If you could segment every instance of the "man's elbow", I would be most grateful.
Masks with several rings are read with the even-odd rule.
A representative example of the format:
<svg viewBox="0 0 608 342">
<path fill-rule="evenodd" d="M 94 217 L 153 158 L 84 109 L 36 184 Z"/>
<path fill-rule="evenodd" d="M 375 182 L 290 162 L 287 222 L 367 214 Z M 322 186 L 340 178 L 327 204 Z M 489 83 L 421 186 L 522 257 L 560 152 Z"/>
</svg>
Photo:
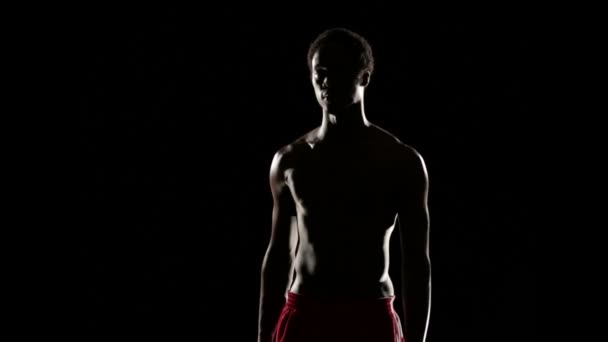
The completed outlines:
<svg viewBox="0 0 608 342">
<path fill-rule="evenodd" d="M 431 272 L 431 262 L 429 257 L 425 254 L 422 254 L 414 256 L 404 256 L 402 261 L 403 267 L 404 277 L 407 279 L 411 278 L 416 279 L 428 279 L 430 282 Z"/>
<path fill-rule="evenodd" d="M 279 293 L 282 295 L 291 282 L 294 262 L 294 257 L 290 253 L 286 253 L 273 250 L 270 249 L 266 254 L 261 269 L 261 275 L 263 290 L 266 293 Z"/>
</svg>

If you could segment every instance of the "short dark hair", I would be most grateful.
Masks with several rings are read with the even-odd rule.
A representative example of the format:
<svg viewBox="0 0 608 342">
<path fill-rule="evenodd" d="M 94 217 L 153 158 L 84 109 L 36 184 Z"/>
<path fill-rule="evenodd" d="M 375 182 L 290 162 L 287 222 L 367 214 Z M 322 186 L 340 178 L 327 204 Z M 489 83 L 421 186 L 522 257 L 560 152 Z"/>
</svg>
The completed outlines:
<svg viewBox="0 0 608 342">
<path fill-rule="evenodd" d="M 309 46 L 307 57 L 307 61 L 309 70 L 312 71 L 312 59 L 315 53 L 322 47 L 326 45 L 333 44 L 341 46 L 351 53 L 356 60 L 359 74 L 365 71 L 369 71 L 371 75 L 374 70 L 374 59 L 372 49 L 370 45 L 366 39 L 360 35 L 346 28 L 337 27 L 329 29 L 319 34 L 315 40 Z"/>
</svg>

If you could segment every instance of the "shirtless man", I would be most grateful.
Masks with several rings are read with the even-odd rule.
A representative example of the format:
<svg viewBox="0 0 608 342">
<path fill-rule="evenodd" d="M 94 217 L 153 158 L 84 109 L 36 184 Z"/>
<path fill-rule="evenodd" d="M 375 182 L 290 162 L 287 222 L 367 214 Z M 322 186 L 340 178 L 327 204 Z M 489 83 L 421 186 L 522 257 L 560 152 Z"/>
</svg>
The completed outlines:
<svg viewBox="0 0 608 342">
<path fill-rule="evenodd" d="M 431 269 L 429 254 L 428 178 L 424 161 L 419 153 L 367 119 L 364 110 L 364 91 L 370 80 L 374 66 L 371 48 L 364 38 L 349 30 L 338 28 L 323 32 L 310 46 L 308 58 L 312 84 L 322 111 L 321 125 L 275 152 L 270 168 L 269 182 L 274 202 L 270 240 L 262 266 L 258 331 L 258 342 L 325 341 L 402 341 L 413 342 L 426 341 L 430 309 Z M 400 236 L 402 263 L 402 287 L 401 291 L 404 319 L 400 320 L 392 305 L 395 293 L 389 273 L 389 241 L 396 225 Z"/>
</svg>

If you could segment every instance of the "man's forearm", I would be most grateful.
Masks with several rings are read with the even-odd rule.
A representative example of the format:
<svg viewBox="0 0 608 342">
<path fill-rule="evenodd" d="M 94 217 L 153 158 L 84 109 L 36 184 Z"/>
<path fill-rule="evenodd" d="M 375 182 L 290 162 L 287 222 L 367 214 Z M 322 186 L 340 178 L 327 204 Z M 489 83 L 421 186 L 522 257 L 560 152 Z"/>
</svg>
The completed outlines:
<svg viewBox="0 0 608 342">
<path fill-rule="evenodd" d="M 420 266 L 418 272 L 404 271 L 402 291 L 402 300 L 404 316 L 404 332 L 406 341 L 411 342 L 424 342 L 426 339 L 430 315 L 431 295 L 431 280 L 430 265 Z"/>
<path fill-rule="evenodd" d="M 270 342 L 275 328 L 286 300 L 286 293 L 291 282 L 293 273 L 292 259 L 284 257 L 272 255 L 272 253 L 267 253 L 261 272 L 261 282 L 259 308 L 258 333 L 258 342 Z"/>
</svg>

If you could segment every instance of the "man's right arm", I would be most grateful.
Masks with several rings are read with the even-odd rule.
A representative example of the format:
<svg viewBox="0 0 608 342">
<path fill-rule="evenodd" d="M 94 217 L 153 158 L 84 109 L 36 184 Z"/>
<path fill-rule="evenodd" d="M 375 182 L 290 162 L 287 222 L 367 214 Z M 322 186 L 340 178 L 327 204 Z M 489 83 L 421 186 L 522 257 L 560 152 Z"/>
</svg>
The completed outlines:
<svg viewBox="0 0 608 342">
<path fill-rule="evenodd" d="M 295 251 L 297 244 L 297 227 L 291 223 L 295 220 L 296 214 L 295 205 L 284 176 L 285 162 L 285 155 L 283 150 L 276 152 L 271 163 L 269 179 L 273 200 L 272 224 L 270 241 L 264 258 L 261 270 L 261 280 L 258 323 L 258 342 L 271 342 L 275 332 L 275 328 L 286 300 L 286 294 L 293 276 L 293 261 L 295 257 Z"/>
</svg>

